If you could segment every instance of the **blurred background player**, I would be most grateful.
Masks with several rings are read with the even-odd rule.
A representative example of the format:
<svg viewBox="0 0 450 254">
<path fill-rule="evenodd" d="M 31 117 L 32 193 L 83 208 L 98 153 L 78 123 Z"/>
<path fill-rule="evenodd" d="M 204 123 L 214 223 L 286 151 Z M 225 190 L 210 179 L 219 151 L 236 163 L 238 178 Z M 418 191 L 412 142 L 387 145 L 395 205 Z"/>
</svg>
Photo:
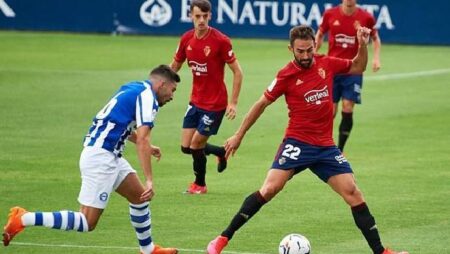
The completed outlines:
<svg viewBox="0 0 450 254">
<path fill-rule="evenodd" d="M 277 76 L 264 93 L 248 112 L 236 133 L 226 141 L 225 147 L 227 152 L 226 156 L 235 153 L 247 132 L 262 114 L 267 106 L 284 95 L 289 112 L 289 121 L 285 134 L 285 138 L 280 146 L 272 165 L 261 188 L 247 197 L 241 207 L 228 226 L 223 232 L 207 245 L 207 254 L 220 254 L 236 232 L 266 204 L 280 192 L 290 178 L 308 168 L 342 197 L 351 209 L 354 221 L 367 241 L 374 254 L 393 254 L 397 252 L 384 248 L 381 242 L 374 218 L 371 214 L 362 193 L 356 184 L 350 164 L 335 145 L 332 137 L 333 123 L 333 103 L 331 98 L 332 86 L 332 77 L 337 73 L 360 73 L 365 70 L 367 63 L 367 45 L 369 38 L 370 29 L 363 27 L 358 28 L 357 38 L 360 44 L 357 55 L 351 60 L 319 55 L 315 55 L 315 38 L 313 29 L 306 26 L 298 26 L 291 29 L 289 50 L 292 52 L 294 59 L 278 72 Z"/>
<path fill-rule="evenodd" d="M 373 45 L 373 55 L 372 68 L 373 72 L 377 72 L 380 68 L 380 54 L 381 42 L 375 27 L 375 18 L 369 13 L 358 7 L 355 0 L 342 0 L 342 4 L 326 11 L 323 16 L 323 20 L 316 35 L 316 49 L 318 52 L 323 42 L 324 34 L 328 33 L 328 55 L 346 59 L 352 59 L 357 53 L 359 44 L 356 38 L 357 29 L 362 26 L 371 29 L 370 35 Z M 337 105 L 342 97 L 342 115 L 341 122 L 339 126 L 338 147 L 342 152 L 350 134 L 353 124 L 353 113 L 355 104 L 361 104 L 361 94 L 363 77 L 362 73 L 348 74 L 335 75 L 333 87 L 334 117 L 337 112 Z"/>
<path fill-rule="evenodd" d="M 131 223 L 135 229 L 140 247 L 141 254 L 174 254 L 178 252 L 175 248 L 163 248 L 153 243 L 151 235 L 151 215 L 149 203 L 154 194 L 151 155 L 160 160 L 162 154 L 159 148 L 150 144 L 150 132 L 154 125 L 154 120 L 160 107 L 172 100 L 177 84 L 180 80 L 179 76 L 167 65 L 161 65 L 150 72 L 149 80 L 138 82 L 133 82 L 123 85 L 103 108 L 96 115 L 84 141 L 84 147 L 80 159 L 80 167 L 82 183 L 78 199 L 80 205 L 80 212 L 68 211 L 46 212 L 29 212 L 20 207 L 11 208 L 7 224 L 4 228 L 3 242 L 6 247 L 11 240 L 26 227 L 33 226 L 41 226 L 63 230 L 74 230 L 80 232 L 86 232 L 94 230 L 109 200 L 111 192 L 115 191 L 128 200 Z M 136 144 L 138 158 L 146 180 L 143 187 L 135 171 L 122 154 L 127 139 Z"/>
<path fill-rule="evenodd" d="M 190 7 L 190 16 L 194 25 L 194 29 L 188 31 L 182 36 L 173 60 L 170 65 L 177 73 L 186 60 L 189 67 L 192 71 L 193 83 L 190 101 L 183 122 L 181 149 L 183 153 L 192 155 L 193 161 L 193 169 L 195 176 L 195 181 L 191 183 L 186 192 L 190 194 L 205 194 L 207 190 L 205 178 L 207 160 L 206 155 L 212 154 L 218 157 L 218 164 L 217 169 L 219 173 L 226 169 L 227 163 L 223 146 L 217 146 L 207 143 L 209 136 L 217 134 L 224 115 L 231 120 L 235 118 L 237 106 L 243 75 L 241 68 L 232 49 L 232 45 L 229 38 L 216 29 L 208 25 L 211 18 L 211 3 L 207 0 L 192 0 Z M 233 73 L 233 85 L 231 97 L 229 101 L 226 86 L 224 80 L 224 71 L 226 63 Z"/>
</svg>

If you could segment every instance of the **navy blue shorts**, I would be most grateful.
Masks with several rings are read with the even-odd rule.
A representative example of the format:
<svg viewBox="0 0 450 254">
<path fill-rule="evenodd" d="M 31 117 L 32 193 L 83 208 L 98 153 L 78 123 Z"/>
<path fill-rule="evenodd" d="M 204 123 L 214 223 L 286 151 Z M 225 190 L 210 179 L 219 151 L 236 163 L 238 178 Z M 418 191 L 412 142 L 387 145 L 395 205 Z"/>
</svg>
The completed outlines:
<svg viewBox="0 0 450 254">
<path fill-rule="evenodd" d="M 362 83 L 363 79 L 362 75 L 337 75 L 334 77 L 333 88 L 333 102 L 335 103 L 339 102 L 341 98 L 343 98 L 354 102 L 357 104 L 361 104 L 361 97 Z"/>
<path fill-rule="evenodd" d="M 205 136 L 209 136 L 217 134 L 219 128 L 221 124 L 223 117 L 225 113 L 225 110 L 219 111 L 209 111 L 201 109 L 189 103 L 183 122 L 183 128 L 195 128 L 201 134 Z"/>
<path fill-rule="evenodd" d="M 288 138 L 283 141 L 279 148 L 272 165 L 272 169 L 279 169 L 284 170 L 295 169 L 295 174 L 299 173 L 308 168 L 322 180 L 322 181 L 327 182 L 330 177 L 335 175 L 347 173 L 353 173 L 350 165 L 339 149 L 335 146 L 315 146 L 298 141 L 294 139 Z"/>
</svg>

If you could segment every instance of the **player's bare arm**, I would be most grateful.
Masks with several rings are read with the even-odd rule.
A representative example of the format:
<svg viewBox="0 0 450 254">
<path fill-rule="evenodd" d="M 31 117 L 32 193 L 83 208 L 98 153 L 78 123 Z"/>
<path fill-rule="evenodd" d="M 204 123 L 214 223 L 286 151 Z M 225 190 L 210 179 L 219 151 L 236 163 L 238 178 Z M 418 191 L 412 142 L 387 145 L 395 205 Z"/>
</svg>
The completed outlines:
<svg viewBox="0 0 450 254">
<path fill-rule="evenodd" d="M 358 52 L 356 56 L 353 58 L 351 67 L 348 73 L 353 74 L 358 74 L 364 72 L 366 68 L 368 60 L 368 52 L 367 47 L 369 40 L 370 36 L 370 32 L 371 30 L 365 27 L 359 27 L 357 33 L 357 37 L 359 44 Z"/>
<path fill-rule="evenodd" d="M 268 100 L 263 94 L 258 101 L 254 103 L 254 104 L 248 112 L 242 122 L 239 128 L 234 135 L 227 139 L 224 145 L 226 152 L 225 156 L 227 159 L 230 155 L 234 155 L 238 148 L 239 148 L 240 144 L 246 133 L 258 119 L 264 111 L 266 107 L 270 105 L 273 101 Z"/>
<path fill-rule="evenodd" d="M 315 53 L 318 53 L 323 43 L 324 36 L 323 32 L 319 29 L 318 30 L 315 37 L 316 46 L 315 49 Z"/>
<path fill-rule="evenodd" d="M 381 67 L 380 55 L 381 49 L 381 40 L 377 32 L 376 34 L 371 37 L 373 46 L 373 51 L 372 70 L 373 72 L 377 72 Z"/>
<path fill-rule="evenodd" d="M 176 72 L 178 72 L 181 68 L 183 64 L 183 62 L 179 62 L 175 60 L 173 60 L 169 65 L 171 69 L 175 71 Z"/>
<path fill-rule="evenodd" d="M 152 149 L 150 143 L 150 139 L 151 127 L 144 125 L 141 126 L 136 129 L 136 145 L 138 158 L 140 162 L 146 181 L 145 191 L 142 194 L 140 198 L 143 202 L 151 200 L 154 194 L 153 187 L 153 181 L 151 161 Z"/>
<path fill-rule="evenodd" d="M 225 115 L 229 120 L 233 120 L 235 118 L 237 111 L 237 107 L 238 99 L 240 92 L 242 84 L 243 76 L 243 72 L 238 60 L 235 60 L 235 61 L 229 64 L 228 65 L 231 70 L 233 73 L 233 85 L 232 92 L 229 103 L 228 103 Z"/>
<path fill-rule="evenodd" d="M 162 156 L 161 149 L 157 146 L 151 145 L 152 153 L 151 153 L 156 159 L 158 161 L 160 160 Z M 136 144 L 136 131 L 133 131 L 128 138 L 129 141 L 135 144 Z"/>
</svg>

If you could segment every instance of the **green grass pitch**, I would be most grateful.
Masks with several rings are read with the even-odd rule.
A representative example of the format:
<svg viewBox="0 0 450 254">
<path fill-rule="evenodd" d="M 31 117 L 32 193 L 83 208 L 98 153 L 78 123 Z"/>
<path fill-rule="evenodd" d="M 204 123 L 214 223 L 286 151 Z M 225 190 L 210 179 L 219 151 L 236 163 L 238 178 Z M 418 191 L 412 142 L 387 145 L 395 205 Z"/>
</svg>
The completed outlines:
<svg viewBox="0 0 450 254">
<path fill-rule="evenodd" d="M 49 33 L 4 32 L 0 35 L 0 224 L 4 226 L 10 206 L 20 205 L 32 211 L 78 210 L 77 197 L 80 185 L 78 162 L 83 136 L 91 123 L 91 119 L 120 85 L 128 81 L 145 79 L 149 70 L 158 64 L 171 62 L 179 38 L 169 37 L 88 35 Z M 415 254 L 450 253 L 450 62 L 450 47 L 382 45 L 382 70 L 378 73 L 366 72 L 363 93 L 363 104 L 356 107 L 354 128 L 346 150 L 359 184 L 376 219 L 384 244 L 395 249 L 405 249 Z M 236 156 L 229 161 L 229 167 L 222 175 L 215 171 L 215 158 L 209 158 L 207 179 L 209 194 L 201 196 L 189 196 L 181 194 L 192 180 L 191 159 L 179 151 L 181 124 L 191 88 L 191 76 L 186 64 L 180 72 L 182 79 L 173 101 L 160 110 L 151 141 L 162 148 L 164 158 L 154 165 L 156 196 L 151 203 L 154 241 L 162 245 L 179 247 L 182 253 L 202 253 L 207 243 L 224 229 L 247 195 L 260 187 L 283 135 L 287 121 L 286 106 L 282 98 L 270 107 L 248 133 Z M 237 233 L 224 253 L 275 254 L 282 236 L 295 231 L 309 237 L 314 254 L 346 253 L 351 254 L 371 253 L 353 221 L 349 209 L 337 195 L 310 172 L 306 171 L 293 179 L 282 192 Z M 115 193 L 95 232 L 85 234 L 38 228 L 28 228 L 15 239 L 8 248 L 0 247 L 0 253 L 11 254 L 102 253 L 107 254 L 138 253 L 137 242 L 128 218 L 128 203 Z M 293 58 L 286 48 L 289 41 L 234 39 L 234 49 L 243 68 L 245 76 L 238 108 L 238 117 L 233 121 L 224 120 L 220 132 L 210 140 L 220 144 L 235 131 L 248 109 L 270 83 L 278 70 Z M 125 156 L 140 173 L 133 144 L 128 144 Z M 232 76 L 227 70 L 227 81 Z"/>
</svg>

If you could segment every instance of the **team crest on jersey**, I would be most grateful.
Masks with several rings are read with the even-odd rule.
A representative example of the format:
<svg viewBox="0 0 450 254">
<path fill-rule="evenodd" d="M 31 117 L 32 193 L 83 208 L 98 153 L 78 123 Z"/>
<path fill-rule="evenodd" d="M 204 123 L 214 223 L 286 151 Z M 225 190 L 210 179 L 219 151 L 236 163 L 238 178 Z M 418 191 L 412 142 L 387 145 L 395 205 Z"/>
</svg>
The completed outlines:
<svg viewBox="0 0 450 254">
<path fill-rule="evenodd" d="M 192 48 L 189 44 L 187 48 L 188 51 L 192 51 Z"/>
<path fill-rule="evenodd" d="M 326 78 L 326 73 L 324 69 L 323 68 L 319 68 L 318 71 L 319 76 L 323 77 L 321 78 L 324 79 Z"/>
<path fill-rule="evenodd" d="M 299 79 L 297 79 L 296 84 L 297 86 L 303 84 L 303 81 Z"/>
<path fill-rule="evenodd" d="M 357 20 L 356 20 L 353 25 L 356 30 L 360 27 L 361 27 L 361 25 L 359 21 Z"/>
<path fill-rule="evenodd" d="M 205 56 L 208 56 L 210 54 L 211 50 L 212 49 L 208 46 L 205 46 L 204 51 Z"/>
<path fill-rule="evenodd" d="M 333 26 L 340 26 L 340 24 L 339 20 L 335 20 L 333 23 Z"/>
</svg>

